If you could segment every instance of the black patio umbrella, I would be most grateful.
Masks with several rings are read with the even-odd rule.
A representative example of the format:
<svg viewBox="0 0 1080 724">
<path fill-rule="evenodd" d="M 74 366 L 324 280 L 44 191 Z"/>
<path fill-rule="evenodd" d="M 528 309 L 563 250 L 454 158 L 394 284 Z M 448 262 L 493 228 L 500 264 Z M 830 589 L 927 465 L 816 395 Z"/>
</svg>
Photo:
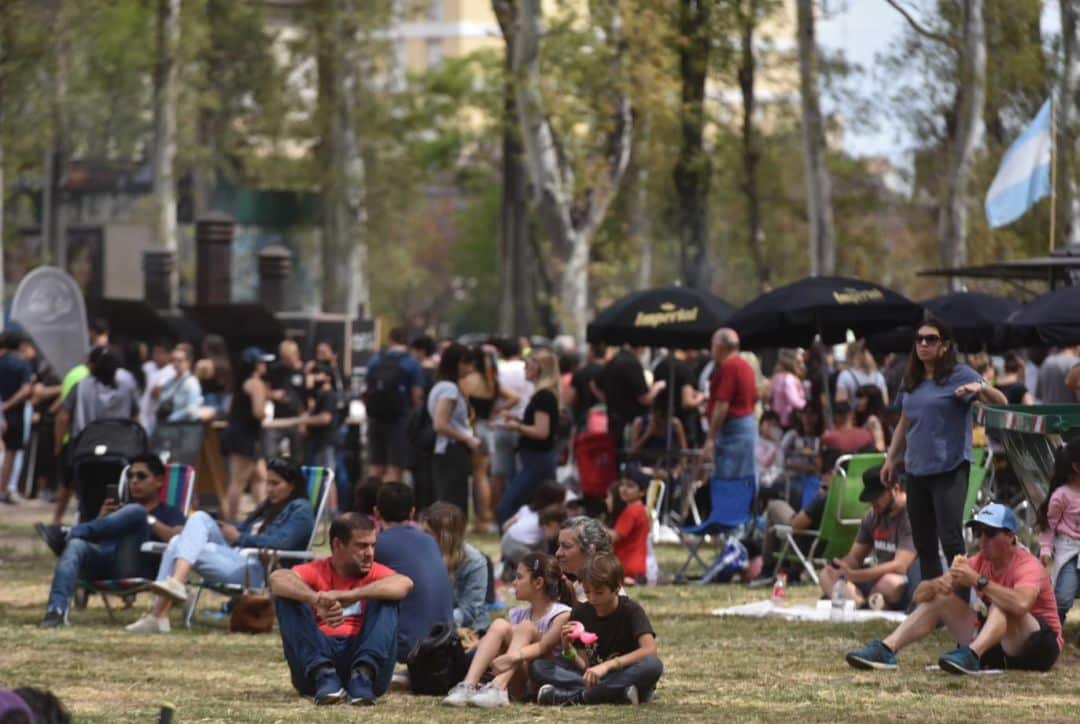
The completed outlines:
<svg viewBox="0 0 1080 724">
<path fill-rule="evenodd" d="M 260 303 L 233 303 L 225 304 L 186 306 L 181 307 L 184 316 L 191 320 L 209 334 L 218 334 L 225 338 L 231 358 L 238 359 L 243 349 L 248 346 L 258 346 L 272 353 L 276 351 L 277 344 L 285 338 L 285 327 L 281 320 Z"/>
<path fill-rule="evenodd" d="M 587 328 L 587 338 L 589 342 L 689 349 L 709 348 L 713 332 L 726 324 L 734 309 L 729 303 L 707 292 L 687 287 L 670 286 L 631 293 L 599 312 Z"/>
<path fill-rule="evenodd" d="M 922 304 L 928 312 L 950 326 L 959 349 L 966 353 L 983 351 L 1002 352 L 1015 345 L 1009 337 L 1006 321 L 1020 309 L 1020 304 L 1006 298 L 978 292 L 955 292 L 925 300 Z"/>
<path fill-rule="evenodd" d="M 201 339 L 202 334 L 198 326 L 187 320 L 167 314 L 162 314 L 142 300 L 116 299 L 101 298 L 87 301 L 88 312 L 91 317 L 101 317 L 108 321 L 112 335 L 119 338 L 137 341 L 152 342 L 165 337 L 170 337 L 190 342 Z"/>
<path fill-rule="evenodd" d="M 1023 305 L 1017 312 L 1010 317 L 1007 324 L 1012 334 L 1036 333 L 1046 345 L 1059 346 L 1080 344 L 1080 286 L 1065 286 L 1044 294 Z"/>
<path fill-rule="evenodd" d="M 923 309 L 905 297 L 883 286 L 862 280 L 844 277 L 809 277 L 763 294 L 733 314 L 727 323 L 740 334 L 742 346 L 747 349 L 781 347 L 809 346 L 818 335 L 827 345 L 843 342 L 849 329 L 859 338 L 905 325 L 914 325 L 923 317 Z"/>
</svg>

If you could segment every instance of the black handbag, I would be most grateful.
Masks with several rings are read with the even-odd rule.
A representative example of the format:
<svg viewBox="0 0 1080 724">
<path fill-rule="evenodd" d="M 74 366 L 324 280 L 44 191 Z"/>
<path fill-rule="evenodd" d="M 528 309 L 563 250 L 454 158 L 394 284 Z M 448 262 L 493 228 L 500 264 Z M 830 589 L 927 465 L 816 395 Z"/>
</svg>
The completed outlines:
<svg viewBox="0 0 1080 724">
<path fill-rule="evenodd" d="M 410 689 L 413 693 L 432 696 L 445 696 L 453 686 L 462 680 L 467 672 L 468 666 L 465 650 L 455 627 L 451 624 L 440 623 L 433 627 L 428 637 L 417 642 L 407 657 L 407 665 L 410 681 Z"/>
</svg>

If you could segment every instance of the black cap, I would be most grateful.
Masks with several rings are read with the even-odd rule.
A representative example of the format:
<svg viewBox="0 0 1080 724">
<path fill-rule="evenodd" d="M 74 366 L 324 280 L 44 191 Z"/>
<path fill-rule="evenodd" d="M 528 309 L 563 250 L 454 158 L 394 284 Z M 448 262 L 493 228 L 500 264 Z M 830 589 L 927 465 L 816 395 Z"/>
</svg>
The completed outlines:
<svg viewBox="0 0 1080 724">
<path fill-rule="evenodd" d="M 651 476 L 644 471 L 639 464 L 635 463 L 624 464 L 621 477 L 635 483 L 643 490 L 647 490 L 651 482 Z"/>
<path fill-rule="evenodd" d="M 864 488 L 859 496 L 859 500 L 863 502 L 872 502 L 888 490 L 881 480 L 880 474 L 882 466 L 878 465 L 866 470 L 863 474 L 863 482 Z"/>
</svg>

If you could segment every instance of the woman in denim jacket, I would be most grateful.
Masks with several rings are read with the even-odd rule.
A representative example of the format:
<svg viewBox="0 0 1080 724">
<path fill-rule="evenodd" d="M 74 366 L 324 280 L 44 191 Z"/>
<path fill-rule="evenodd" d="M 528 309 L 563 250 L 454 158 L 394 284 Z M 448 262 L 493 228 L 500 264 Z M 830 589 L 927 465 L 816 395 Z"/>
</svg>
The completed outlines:
<svg viewBox="0 0 1080 724">
<path fill-rule="evenodd" d="M 453 617 L 456 626 L 468 628 L 482 634 L 488 629 L 490 622 L 486 599 L 488 587 L 489 573 L 487 559 L 480 551 L 464 541 L 466 528 L 466 520 L 462 510 L 452 503 L 438 502 L 428 507 L 420 516 L 420 525 L 436 539 L 451 579 L 454 597 Z"/>
<path fill-rule="evenodd" d="M 150 588 L 159 594 L 151 611 L 126 629 L 138 633 L 167 633 L 170 629 L 168 614 L 173 604 L 187 601 L 186 581 L 193 569 L 204 579 L 225 584 L 245 584 L 256 589 L 264 585 L 264 571 L 260 562 L 242 553 L 241 548 L 266 548 L 288 550 L 305 549 L 314 527 L 313 509 L 307 498 L 307 481 L 299 465 L 289 459 L 275 458 L 268 463 L 267 499 L 238 526 L 215 520 L 204 512 L 197 512 L 190 517 L 181 533 L 173 537 L 163 556 L 156 581 Z"/>
</svg>

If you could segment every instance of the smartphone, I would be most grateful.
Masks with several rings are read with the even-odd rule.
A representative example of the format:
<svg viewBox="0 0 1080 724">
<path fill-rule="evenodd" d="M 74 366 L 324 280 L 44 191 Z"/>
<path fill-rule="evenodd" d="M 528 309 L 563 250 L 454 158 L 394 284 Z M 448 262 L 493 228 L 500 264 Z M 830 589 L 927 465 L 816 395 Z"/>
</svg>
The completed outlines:
<svg viewBox="0 0 1080 724">
<path fill-rule="evenodd" d="M 113 500 L 119 502 L 119 484 L 114 483 L 106 485 L 105 490 L 105 498 L 108 500 Z"/>
</svg>

